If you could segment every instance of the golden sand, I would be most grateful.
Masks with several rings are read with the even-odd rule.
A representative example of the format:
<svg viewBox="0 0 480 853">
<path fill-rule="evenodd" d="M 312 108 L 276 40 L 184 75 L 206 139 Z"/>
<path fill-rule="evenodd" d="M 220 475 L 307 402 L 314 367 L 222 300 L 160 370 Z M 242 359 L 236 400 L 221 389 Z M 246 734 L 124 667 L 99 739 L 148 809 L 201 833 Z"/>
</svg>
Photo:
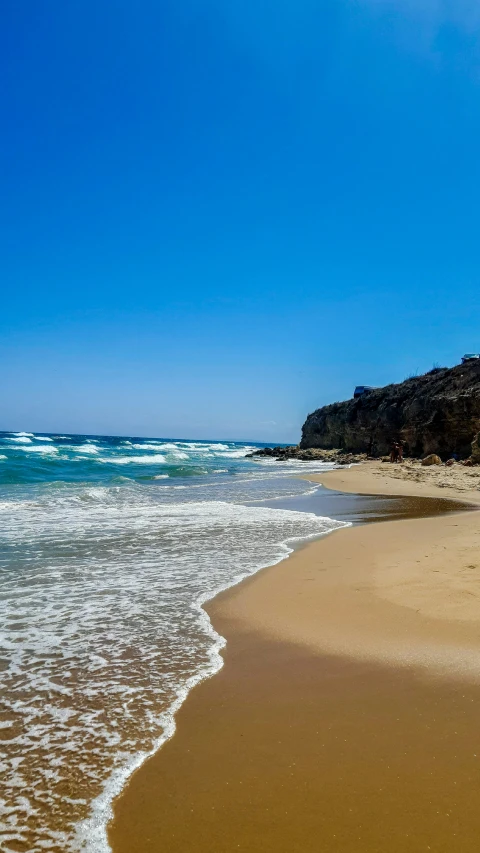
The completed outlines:
<svg viewBox="0 0 480 853">
<path fill-rule="evenodd" d="M 133 776 L 127 788 L 117 801 L 110 836 L 114 853 L 206 851 L 317 851 L 351 853 L 430 851 L 450 853 L 477 851 L 480 834 L 480 600 L 479 513 L 461 512 L 454 515 L 381 523 L 339 531 L 296 551 L 287 561 L 263 571 L 213 600 L 207 608 L 216 629 L 227 638 L 224 669 L 192 692 L 177 716 L 177 735 Z M 365 466 L 331 473 L 321 478 L 330 488 L 368 493 L 437 494 L 442 486 L 401 480 L 379 466 Z M 478 493 L 465 489 L 460 496 L 478 502 Z"/>
</svg>

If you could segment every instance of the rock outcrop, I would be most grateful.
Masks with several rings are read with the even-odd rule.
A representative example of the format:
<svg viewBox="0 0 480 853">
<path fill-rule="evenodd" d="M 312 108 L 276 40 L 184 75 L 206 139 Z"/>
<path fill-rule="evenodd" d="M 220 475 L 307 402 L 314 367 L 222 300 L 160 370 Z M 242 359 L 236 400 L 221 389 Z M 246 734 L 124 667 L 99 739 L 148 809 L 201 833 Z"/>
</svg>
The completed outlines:
<svg viewBox="0 0 480 853">
<path fill-rule="evenodd" d="M 450 368 L 437 368 L 422 376 L 410 378 L 401 383 L 374 390 L 357 399 L 332 404 L 319 409 L 308 416 L 302 430 L 300 449 L 305 450 L 314 448 L 326 450 L 336 448 L 352 453 L 365 453 L 372 456 L 381 456 L 389 452 L 392 441 L 403 440 L 406 455 L 420 457 L 435 453 L 444 460 L 456 453 L 460 459 L 470 457 L 474 440 L 480 430 L 480 359 Z M 480 448 L 476 438 L 476 443 L 480 459 Z"/>
<path fill-rule="evenodd" d="M 436 454 L 430 454 L 423 458 L 421 462 L 422 466 L 442 465 L 442 461 L 440 457 Z"/>
<path fill-rule="evenodd" d="M 480 432 L 474 436 L 471 447 L 471 459 L 474 464 L 480 464 Z"/>
<path fill-rule="evenodd" d="M 362 461 L 366 458 L 365 454 L 353 454 L 337 449 L 324 450 L 315 448 L 303 449 L 298 446 L 294 445 L 292 446 L 280 446 L 263 448 L 245 455 L 250 458 L 259 456 L 273 459 L 277 461 L 296 460 L 304 462 L 315 461 L 326 462 L 338 464 L 350 464 Z"/>
</svg>

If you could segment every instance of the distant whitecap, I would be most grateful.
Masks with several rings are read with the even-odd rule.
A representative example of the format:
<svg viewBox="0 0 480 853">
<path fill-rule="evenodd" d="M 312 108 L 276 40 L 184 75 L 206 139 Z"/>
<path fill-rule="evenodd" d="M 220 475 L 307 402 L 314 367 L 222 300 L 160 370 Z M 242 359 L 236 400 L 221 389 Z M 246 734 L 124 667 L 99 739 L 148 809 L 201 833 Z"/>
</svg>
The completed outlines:
<svg viewBox="0 0 480 853">
<path fill-rule="evenodd" d="M 245 457 L 249 450 L 248 448 L 240 450 L 228 450 L 221 452 L 214 452 L 214 457 L 233 458 L 241 458 Z"/>
<path fill-rule="evenodd" d="M 42 454 L 57 454 L 59 450 L 55 447 L 45 446 L 43 445 L 37 446 L 31 445 L 33 446 L 23 446 L 20 448 L 26 452 L 34 452 Z"/>
<path fill-rule="evenodd" d="M 164 464 L 166 460 L 164 456 L 160 454 L 154 454 L 156 455 L 134 456 L 114 456 L 107 458 L 99 458 L 99 462 L 110 464 Z"/>
<path fill-rule="evenodd" d="M 157 451 L 160 449 L 164 449 L 166 445 L 162 445 L 151 443 L 147 443 L 139 444 L 141 443 L 136 443 L 132 445 L 134 449 L 145 450 L 152 450 Z"/>
</svg>

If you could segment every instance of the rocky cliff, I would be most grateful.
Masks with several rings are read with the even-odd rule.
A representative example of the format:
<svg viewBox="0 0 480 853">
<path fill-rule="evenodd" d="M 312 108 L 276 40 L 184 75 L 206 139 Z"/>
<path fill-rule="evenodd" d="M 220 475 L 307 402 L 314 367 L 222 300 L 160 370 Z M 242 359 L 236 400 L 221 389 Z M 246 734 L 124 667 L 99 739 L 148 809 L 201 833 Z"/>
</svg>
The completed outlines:
<svg viewBox="0 0 480 853">
<path fill-rule="evenodd" d="M 461 459 L 472 454 L 472 441 L 480 429 L 480 359 L 452 368 L 437 368 L 422 376 L 410 378 L 399 384 L 394 384 L 372 391 L 359 398 L 322 407 L 308 416 L 302 430 L 301 448 L 340 448 L 346 451 L 377 456 L 387 454 L 392 441 L 400 439 L 404 441 L 406 454 L 418 457 L 435 452 L 445 460 L 456 452 Z"/>
</svg>

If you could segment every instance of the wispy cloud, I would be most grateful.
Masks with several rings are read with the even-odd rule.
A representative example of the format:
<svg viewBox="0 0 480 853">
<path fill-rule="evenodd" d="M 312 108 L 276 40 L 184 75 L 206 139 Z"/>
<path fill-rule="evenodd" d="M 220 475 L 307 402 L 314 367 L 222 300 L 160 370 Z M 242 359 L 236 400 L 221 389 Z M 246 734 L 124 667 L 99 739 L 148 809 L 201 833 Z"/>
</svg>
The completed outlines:
<svg viewBox="0 0 480 853">
<path fill-rule="evenodd" d="M 434 42 L 439 32 L 446 26 L 455 26 L 469 34 L 480 34 L 480 3 L 476 0 L 422 0 L 347 0 L 352 8 L 365 8 L 374 14 L 383 15 L 390 14 L 392 22 L 400 24 L 409 22 L 414 23 L 420 28 L 416 31 L 419 36 Z"/>
<path fill-rule="evenodd" d="M 440 68 L 447 67 L 459 69 L 468 76 L 478 78 L 480 65 L 480 2 L 475 0 L 416 0 L 346 0 L 352 11 L 356 10 L 370 19 L 373 27 L 380 26 L 384 35 L 401 49 L 414 53 L 430 60 Z"/>
<path fill-rule="evenodd" d="M 472 57 L 480 43 L 480 0 L 327 0 L 319 5 L 318 0 L 234 0 L 227 4 L 219 0 L 208 0 L 224 23 L 232 38 L 241 44 L 248 54 L 276 73 L 308 60 L 315 64 L 338 66 L 338 62 L 346 62 L 358 39 L 361 45 L 365 37 L 392 42 L 408 51 L 427 54 L 434 58 L 452 53 L 465 51 Z"/>
</svg>

